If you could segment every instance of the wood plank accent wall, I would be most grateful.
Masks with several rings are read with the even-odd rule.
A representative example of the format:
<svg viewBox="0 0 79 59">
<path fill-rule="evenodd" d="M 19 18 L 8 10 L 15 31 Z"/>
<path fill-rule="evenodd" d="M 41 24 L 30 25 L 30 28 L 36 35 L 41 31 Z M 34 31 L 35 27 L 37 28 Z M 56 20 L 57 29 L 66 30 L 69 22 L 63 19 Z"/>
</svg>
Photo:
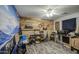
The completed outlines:
<svg viewBox="0 0 79 59">
<path fill-rule="evenodd" d="M 47 29 L 49 37 L 50 37 L 51 32 L 55 31 L 54 30 L 54 21 L 46 20 L 41 19 L 37 18 L 28 18 L 22 17 L 20 20 L 21 28 L 23 31 L 21 32 L 29 37 L 29 35 L 34 34 L 34 31 L 32 31 L 36 29 L 39 30 L 43 30 L 42 27 L 47 27 Z M 25 29 L 25 25 L 28 23 L 32 23 L 31 24 L 33 28 L 34 29 Z M 40 26 L 41 26 L 41 27 L 40 28 Z"/>
</svg>

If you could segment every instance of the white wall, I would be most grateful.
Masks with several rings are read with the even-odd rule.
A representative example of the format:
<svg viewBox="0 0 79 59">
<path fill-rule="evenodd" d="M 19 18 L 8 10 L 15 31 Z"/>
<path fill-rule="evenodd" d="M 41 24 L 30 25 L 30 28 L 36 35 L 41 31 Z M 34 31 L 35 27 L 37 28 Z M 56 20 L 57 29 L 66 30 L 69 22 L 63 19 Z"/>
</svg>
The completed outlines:
<svg viewBox="0 0 79 59">
<path fill-rule="evenodd" d="M 58 21 L 60 22 L 60 30 L 62 30 L 62 20 L 68 20 L 66 19 L 76 18 L 77 25 L 76 32 L 78 32 L 79 24 L 79 12 L 77 13 L 75 13 L 68 15 L 61 17 L 56 20 L 55 21 L 55 22 Z M 55 27 L 54 28 L 55 30 Z"/>
</svg>

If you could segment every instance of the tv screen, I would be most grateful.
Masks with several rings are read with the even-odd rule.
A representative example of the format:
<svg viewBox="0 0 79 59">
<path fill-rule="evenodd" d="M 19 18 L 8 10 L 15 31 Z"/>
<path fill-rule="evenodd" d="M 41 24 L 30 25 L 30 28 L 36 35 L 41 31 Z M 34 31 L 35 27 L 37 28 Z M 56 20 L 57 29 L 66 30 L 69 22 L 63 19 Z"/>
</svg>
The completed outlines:
<svg viewBox="0 0 79 59">
<path fill-rule="evenodd" d="M 73 19 L 64 20 L 62 23 L 62 29 L 65 31 L 72 32 L 76 30 L 76 18 L 71 18 Z"/>
</svg>

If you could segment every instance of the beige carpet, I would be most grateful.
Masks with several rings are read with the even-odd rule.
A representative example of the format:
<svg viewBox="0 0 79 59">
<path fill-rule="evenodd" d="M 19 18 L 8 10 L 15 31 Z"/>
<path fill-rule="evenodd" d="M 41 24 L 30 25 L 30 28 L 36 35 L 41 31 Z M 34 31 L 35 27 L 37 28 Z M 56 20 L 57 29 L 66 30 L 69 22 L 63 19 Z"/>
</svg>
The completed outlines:
<svg viewBox="0 0 79 59">
<path fill-rule="evenodd" d="M 35 44 L 34 46 L 34 44 L 29 46 L 27 46 L 27 52 L 25 53 L 30 54 L 74 54 L 74 52 L 73 52 L 69 49 L 65 47 L 63 47 L 63 46 L 52 41 L 47 41 L 49 42 L 43 42 L 39 44 Z"/>
</svg>

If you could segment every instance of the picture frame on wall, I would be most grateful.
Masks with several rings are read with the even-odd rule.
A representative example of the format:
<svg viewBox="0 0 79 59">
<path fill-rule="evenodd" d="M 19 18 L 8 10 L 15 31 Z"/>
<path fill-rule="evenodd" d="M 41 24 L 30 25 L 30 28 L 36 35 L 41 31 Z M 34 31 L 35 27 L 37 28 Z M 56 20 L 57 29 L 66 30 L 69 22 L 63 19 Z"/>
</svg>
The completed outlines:
<svg viewBox="0 0 79 59">
<path fill-rule="evenodd" d="M 55 23 L 55 30 L 58 31 L 60 30 L 60 22 L 58 21 L 56 22 Z"/>
<path fill-rule="evenodd" d="M 32 23 L 31 22 L 27 22 L 25 26 L 25 29 L 33 29 Z"/>
</svg>

